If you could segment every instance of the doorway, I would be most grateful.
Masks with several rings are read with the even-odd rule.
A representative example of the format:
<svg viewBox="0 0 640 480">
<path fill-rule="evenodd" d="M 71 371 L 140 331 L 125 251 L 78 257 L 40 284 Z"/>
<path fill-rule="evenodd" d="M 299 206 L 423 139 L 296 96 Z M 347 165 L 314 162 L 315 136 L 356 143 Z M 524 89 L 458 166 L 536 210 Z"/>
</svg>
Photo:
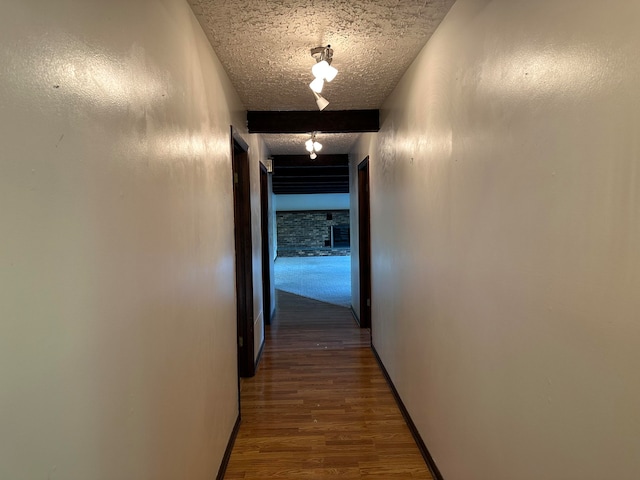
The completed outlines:
<svg viewBox="0 0 640 480">
<path fill-rule="evenodd" d="M 304 196 L 298 196 L 293 199 L 278 197 L 276 211 L 277 237 L 277 258 L 274 263 L 274 279 L 276 289 L 320 301 L 350 308 L 352 303 L 351 296 L 351 253 L 349 232 L 350 222 L 350 198 L 348 193 L 337 194 L 316 194 Z"/>
<path fill-rule="evenodd" d="M 371 257 L 370 222 L 370 203 L 369 180 L 369 157 L 366 157 L 358 166 L 358 210 L 359 250 L 359 272 L 360 294 L 360 328 L 371 328 Z"/>
<path fill-rule="evenodd" d="M 249 166 L 248 145 L 232 127 L 231 132 L 232 169 L 233 173 L 234 225 L 236 260 L 237 323 L 238 367 L 240 377 L 250 377 L 255 375 L 254 348 L 254 327 L 252 251 L 250 194 L 250 173 Z"/>
</svg>

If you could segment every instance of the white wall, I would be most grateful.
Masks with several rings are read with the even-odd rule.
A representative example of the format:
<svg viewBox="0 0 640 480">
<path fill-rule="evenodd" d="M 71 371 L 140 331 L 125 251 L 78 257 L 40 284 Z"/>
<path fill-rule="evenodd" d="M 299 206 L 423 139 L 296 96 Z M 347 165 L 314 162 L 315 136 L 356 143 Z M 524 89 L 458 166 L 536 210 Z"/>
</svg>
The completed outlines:
<svg viewBox="0 0 640 480">
<path fill-rule="evenodd" d="M 381 110 L 382 127 L 376 142 L 366 135 L 352 154 L 352 162 L 371 154 L 373 286 L 373 342 L 446 480 L 636 479 L 640 470 L 640 321 L 640 74 L 640 3 L 624 0 L 594 1 L 459 0 Z"/>
<path fill-rule="evenodd" d="M 270 234 L 273 240 L 273 247 L 272 254 L 274 261 L 277 256 L 277 223 L 275 203 L 276 203 L 276 195 L 272 193 L 271 198 L 272 211 L 270 216 L 271 220 L 271 229 Z M 271 187 L 272 185 L 272 175 L 269 176 L 270 182 Z M 273 192 L 272 188 L 270 191 Z"/>
<path fill-rule="evenodd" d="M 277 211 L 294 211 L 317 210 L 348 210 L 350 205 L 350 197 L 348 193 L 340 194 L 286 194 L 274 195 L 275 199 L 275 207 Z"/>
<path fill-rule="evenodd" d="M 230 123 L 244 130 L 244 110 L 186 2 L 179 0 L 56 1 L 8 0 L 0 5 L 0 338 L 0 478 L 16 480 L 47 479 L 214 479 L 238 412 L 232 189 L 230 155 Z M 250 136 L 251 152 L 263 150 L 258 138 Z"/>
<path fill-rule="evenodd" d="M 268 187 L 269 197 L 268 220 L 268 225 L 262 228 L 268 228 L 268 239 L 270 256 L 269 263 L 269 267 L 271 311 L 264 313 L 266 322 L 267 321 L 274 316 L 276 307 L 275 276 L 275 263 L 274 261 L 277 255 L 277 241 L 276 214 L 274 202 L 273 185 L 273 179 L 271 174 L 268 174 Z"/>
<path fill-rule="evenodd" d="M 254 360 L 258 360 L 261 348 L 264 342 L 264 327 L 265 321 L 263 309 L 262 261 L 261 212 L 260 183 L 260 160 L 266 159 L 268 155 L 266 146 L 259 135 L 254 134 L 249 136 L 245 136 L 246 139 L 251 141 L 249 150 L 250 172 L 252 236 L 253 263 L 252 261 L 253 282 L 254 334 Z"/>
</svg>

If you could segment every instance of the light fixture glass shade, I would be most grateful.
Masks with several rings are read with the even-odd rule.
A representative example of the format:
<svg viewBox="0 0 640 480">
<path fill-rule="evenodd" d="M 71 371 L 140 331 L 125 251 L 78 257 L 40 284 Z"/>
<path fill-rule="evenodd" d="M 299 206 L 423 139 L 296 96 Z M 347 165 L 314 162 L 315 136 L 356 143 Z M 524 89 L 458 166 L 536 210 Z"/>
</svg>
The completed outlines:
<svg viewBox="0 0 640 480">
<path fill-rule="evenodd" d="M 329 101 L 317 93 L 313 91 L 316 101 L 316 103 L 320 111 L 324 110 L 329 104 Z"/>
<path fill-rule="evenodd" d="M 311 139 L 310 139 L 305 142 L 305 147 L 307 151 L 312 152 L 313 152 L 314 148 L 313 140 Z"/>
<path fill-rule="evenodd" d="M 327 70 L 330 66 L 327 61 L 323 60 L 322 61 L 315 64 L 312 68 L 312 73 L 316 79 L 317 78 L 324 79 L 326 75 Z"/>
<path fill-rule="evenodd" d="M 323 145 L 316 141 L 316 142 L 313 143 L 313 149 L 316 153 L 317 152 L 321 151 Z"/>
<path fill-rule="evenodd" d="M 327 82 L 331 82 L 336 76 L 338 74 L 338 70 L 331 66 L 329 64 L 325 70 L 324 77 Z"/>
<path fill-rule="evenodd" d="M 309 85 L 309 86 L 314 92 L 321 93 L 323 88 L 324 82 L 325 81 L 321 78 L 315 78 Z"/>
<path fill-rule="evenodd" d="M 314 152 L 313 152 L 310 154 L 310 158 L 313 160 L 317 158 L 317 154 Z"/>
</svg>

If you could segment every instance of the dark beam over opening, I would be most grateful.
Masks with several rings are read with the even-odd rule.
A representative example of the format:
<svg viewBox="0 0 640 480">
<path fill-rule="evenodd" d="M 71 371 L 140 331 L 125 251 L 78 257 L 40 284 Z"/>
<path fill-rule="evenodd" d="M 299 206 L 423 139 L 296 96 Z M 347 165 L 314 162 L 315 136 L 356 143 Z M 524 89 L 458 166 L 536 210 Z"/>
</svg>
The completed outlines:
<svg viewBox="0 0 640 480">
<path fill-rule="evenodd" d="M 325 167 L 332 166 L 349 166 L 349 158 L 347 154 L 340 154 L 330 155 L 318 154 L 317 158 L 313 160 L 310 159 L 309 155 L 276 155 L 272 156 L 274 169 L 286 167 L 317 167 L 321 166 Z"/>
<path fill-rule="evenodd" d="M 273 193 L 278 195 L 282 194 L 316 194 L 339 193 L 349 193 L 349 185 L 328 185 L 314 184 L 312 185 L 303 185 L 281 186 L 274 186 Z"/>
<path fill-rule="evenodd" d="M 278 194 L 309 193 L 349 193 L 349 160 L 348 155 L 319 155 L 315 160 L 311 160 L 308 155 L 275 155 L 273 159 L 273 193 Z"/>
<path fill-rule="evenodd" d="M 379 131 L 379 110 L 345 110 L 343 111 L 247 111 L 247 120 L 249 133 L 277 134 L 318 132 L 329 133 L 344 133 L 375 132 Z"/>
<path fill-rule="evenodd" d="M 320 166 L 316 167 L 307 168 L 303 167 L 288 167 L 274 168 L 274 175 L 278 178 L 288 178 L 292 177 L 296 178 L 301 177 L 307 177 L 311 175 L 332 176 L 349 176 L 349 170 L 348 166 L 334 167 L 327 167 Z"/>
</svg>

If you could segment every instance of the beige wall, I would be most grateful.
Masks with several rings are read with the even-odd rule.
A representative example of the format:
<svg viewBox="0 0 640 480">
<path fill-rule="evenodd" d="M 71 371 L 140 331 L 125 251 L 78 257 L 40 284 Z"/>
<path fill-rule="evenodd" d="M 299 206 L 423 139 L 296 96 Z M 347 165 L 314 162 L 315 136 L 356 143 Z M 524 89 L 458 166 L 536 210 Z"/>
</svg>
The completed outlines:
<svg viewBox="0 0 640 480">
<path fill-rule="evenodd" d="M 214 479 L 238 411 L 236 361 L 233 220 L 229 125 L 245 129 L 244 109 L 189 8 L 183 0 L 41 1 L 9 0 L 0 5 L 0 363 L 0 478 L 16 480 L 41 478 L 73 480 Z M 252 180 L 263 148 L 259 138 L 244 134 L 251 147 Z M 261 289 L 256 289 L 256 319 L 261 318 Z M 256 265 L 260 254 L 259 235 L 254 235 Z"/>
<path fill-rule="evenodd" d="M 381 110 L 382 128 L 375 142 L 365 136 L 351 158 L 356 162 L 371 154 L 373 285 L 373 342 L 446 480 L 635 479 L 640 471 L 640 294 L 640 61 L 640 3 L 624 0 L 594 1 L 459 0 Z"/>
<path fill-rule="evenodd" d="M 349 210 L 350 195 L 347 193 L 334 193 L 332 194 L 286 194 L 274 195 L 275 201 L 275 207 L 276 211 L 301 211 L 324 210 Z"/>
<path fill-rule="evenodd" d="M 268 155 L 266 146 L 259 135 L 253 134 L 244 138 L 250 140 L 249 149 L 250 172 L 252 235 L 252 246 L 253 256 L 252 269 L 253 273 L 254 345 L 254 360 L 258 360 L 261 348 L 264 342 L 264 324 L 262 275 L 261 210 L 260 185 L 260 161 L 266 159 Z"/>
<path fill-rule="evenodd" d="M 269 321 L 274 316 L 276 307 L 275 294 L 275 279 L 274 262 L 277 249 L 277 241 L 276 236 L 277 232 L 276 225 L 275 196 L 273 193 L 273 183 L 272 174 L 268 174 L 268 190 L 269 194 L 268 225 L 261 228 L 268 228 L 268 235 L 269 251 L 271 254 L 269 257 L 269 267 L 271 311 L 269 312 L 264 312 L 265 317 L 265 321 Z"/>
</svg>

